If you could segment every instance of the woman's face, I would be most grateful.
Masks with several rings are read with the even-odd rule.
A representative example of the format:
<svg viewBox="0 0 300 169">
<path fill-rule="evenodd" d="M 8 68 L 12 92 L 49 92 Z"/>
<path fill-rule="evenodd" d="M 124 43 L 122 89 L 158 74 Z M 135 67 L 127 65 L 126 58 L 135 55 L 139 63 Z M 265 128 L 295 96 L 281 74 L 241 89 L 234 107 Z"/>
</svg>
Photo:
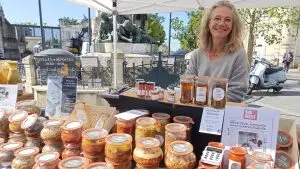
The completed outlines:
<svg viewBox="0 0 300 169">
<path fill-rule="evenodd" d="M 230 33 L 232 29 L 233 23 L 233 13 L 231 9 L 227 7 L 223 6 L 221 6 L 216 8 L 212 11 L 211 16 L 209 23 L 209 28 L 212 35 L 213 39 L 226 39 L 227 37 Z"/>
</svg>

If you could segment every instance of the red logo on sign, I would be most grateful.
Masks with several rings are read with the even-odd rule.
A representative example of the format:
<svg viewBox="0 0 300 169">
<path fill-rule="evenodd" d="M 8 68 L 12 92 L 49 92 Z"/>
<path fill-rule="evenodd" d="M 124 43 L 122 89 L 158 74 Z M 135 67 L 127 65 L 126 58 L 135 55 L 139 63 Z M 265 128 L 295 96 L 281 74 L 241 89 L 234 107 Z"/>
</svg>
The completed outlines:
<svg viewBox="0 0 300 169">
<path fill-rule="evenodd" d="M 251 110 L 245 109 L 244 112 L 244 119 L 253 120 L 257 120 L 257 110 Z"/>
</svg>

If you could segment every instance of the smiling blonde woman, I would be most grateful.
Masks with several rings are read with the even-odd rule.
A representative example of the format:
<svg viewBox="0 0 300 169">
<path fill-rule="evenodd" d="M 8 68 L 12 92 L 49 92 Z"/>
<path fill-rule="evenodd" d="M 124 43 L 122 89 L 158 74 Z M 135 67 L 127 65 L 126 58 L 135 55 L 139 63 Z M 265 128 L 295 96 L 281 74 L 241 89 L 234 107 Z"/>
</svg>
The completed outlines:
<svg viewBox="0 0 300 169">
<path fill-rule="evenodd" d="M 193 51 L 186 74 L 200 76 L 207 76 L 219 78 L 225 78 L 229 79 L 227 100 L 233 102 L 241 102 L 246 94 L 248 86 L 248 80 L 249 66 L 246 53 L 242 43 L 242 30 L 243 28 L 241 20 L 235 7 L 228 1 L 219 1 L 209 9 L 208 9 L 203 17 L 200 27 L 199 42 L 199 48 Z"/>
</svg>

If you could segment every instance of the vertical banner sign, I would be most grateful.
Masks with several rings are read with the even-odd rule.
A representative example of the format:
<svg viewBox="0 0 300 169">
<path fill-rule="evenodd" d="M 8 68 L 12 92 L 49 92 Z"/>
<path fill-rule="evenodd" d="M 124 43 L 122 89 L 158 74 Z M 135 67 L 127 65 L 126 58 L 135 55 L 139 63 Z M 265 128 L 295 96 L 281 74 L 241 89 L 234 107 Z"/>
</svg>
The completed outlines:
<svg viewBox="0 0 300 169">
<path fill-rule="evenodd" d="M 77 78 L 63 78 L 62 83 L 62 103 L 61 112 L 66 113 L 71 113 L 73 109 L 74 105 L 75 102 L 76 104 L 77 94 Z"/>
</svg>

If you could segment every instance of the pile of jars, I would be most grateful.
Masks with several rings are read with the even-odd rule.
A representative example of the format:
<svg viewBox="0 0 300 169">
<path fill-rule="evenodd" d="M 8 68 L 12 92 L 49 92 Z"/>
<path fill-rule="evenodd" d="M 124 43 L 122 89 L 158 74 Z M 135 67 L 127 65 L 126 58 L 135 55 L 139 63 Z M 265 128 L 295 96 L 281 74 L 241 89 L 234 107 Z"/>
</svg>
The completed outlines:
<svg viewBox="0 0 300 169">
<path fill-rule="evenodd" d="M 217 78 L 201 77 L 197 77 L 185 75 L 180 77 L 181 94 L 180 101 L 182 103 L 193 103 L 202 106 L 208 106 L 210 100 L 210 105 L 215 108 L 224 108 L 226 104 L 227 91 L 228 79 Z"/>
<path fill-rule="evenodd" d="M 25 132 L 26 139 L 27 141 L 25 145 L 25 147 L 41 147 L 42 145 L 42 140 L 40 136 L 40 133 L 43 128 L 43 123 L 47 120 L 43 117 L 38 117 L 38 115 L 36 114 L 31 114 L 22 122 L 21 127 Z"/>
<path fill-rule="evenodd" d="M 61 138 L 61 126 L 63 123 L 63 121 L 57 120 L 48 120 L 43 123 L 44 127 L 41 131 L 40 135 L 45 145 L 42 150 L 43 153 L 50 152 L 57 152 L 61 154 L 61 153 L 63 150 L 63 146 Z"/>
<path fill-rule="evenodd" d="M 23 129 L 21 127 L 22 122 L 27 118 L 28 114 L 26 111 L 16 111 L 15 113 L 10 115 L 8 119 L 9 121 L 9 129 L 10 133 L 9 134 L 9 138 L 8 142 L 21 142 L 25 144 L 26 142 L 25 134 Z"/>
</svg>

